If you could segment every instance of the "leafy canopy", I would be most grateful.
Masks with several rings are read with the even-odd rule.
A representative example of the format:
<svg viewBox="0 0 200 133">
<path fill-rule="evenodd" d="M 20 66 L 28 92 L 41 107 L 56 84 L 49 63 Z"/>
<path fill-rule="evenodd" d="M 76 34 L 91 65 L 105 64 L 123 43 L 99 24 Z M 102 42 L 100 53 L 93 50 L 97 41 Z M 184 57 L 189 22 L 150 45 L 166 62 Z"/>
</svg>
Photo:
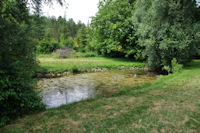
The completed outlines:
<svg viewBox="0 0 200 133">
<path fill-rule="evenodd" d="M 132 22 L 132 12 L 134 11 L 134 7 L 135 3 L 134 0 L 101 0 L 99 3 L 99 11 L 95 17 L 92 20 L 91 26 L 93 31 L 94 39 L 93 37 L 94 43 L 96 43 L 95 47 L 98 52 L 105 55 L 116 57 L 130 57 L 136 59 L 141 59 L 141 55 L 142 49 L 138 44 L 137 46 L 137 39 L 135 35 L 135 30 L 134 26 Z"/>
<path fill-rule="evenodd" d="M 137 34 L 139 38 L 139 44 L 145 48 L 144 55 L 147 59 L 147 63 L 149 67 L 153 68 L 158 71 L 163 69 L 164 65 L 165 66 L 173 67 L 171 63 L 174 57 L 178 63 L 185 63 L 191 59 L 195 55 L 198 50 L 197 48 L 199 43 L 200 31 L 199 23 L 196 21 L 195 14 L 197 10 L 195 1 L 191 0 L 138 0 L 136 4 L 137 9 L 136 9 L 133 20 L 137 29 Z"/>
</svg>

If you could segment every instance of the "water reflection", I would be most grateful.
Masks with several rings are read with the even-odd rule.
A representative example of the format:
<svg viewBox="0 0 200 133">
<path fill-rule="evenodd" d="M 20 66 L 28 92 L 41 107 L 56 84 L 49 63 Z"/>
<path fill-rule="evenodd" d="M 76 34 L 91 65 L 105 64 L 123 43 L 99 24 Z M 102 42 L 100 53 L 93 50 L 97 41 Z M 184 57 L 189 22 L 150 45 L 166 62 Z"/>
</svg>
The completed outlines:
<svg viewBox="0 0 200 133">
<path fill-rule="evenodd" d="M 80 101 L 84 99 L 91 98 L 96 96 L 94 89 L 84 86 L 86 87 L 80 86 L 75 86 L 74 88 L 70 89 L 64 89 L 66 88 L 61 89 L 59 88 L 51 91 L 47 91 L 47 92 L 43 94 L 43 102 L 47 105 L 47 109 L 48 108 L 58 107 L 64 104 L 69 104 L 71 103 Z"/>
<path fill-rule="evenodd" d="M 118 89 L 126 87 L 132 87 L 141 83 L 154 81 L 156 79 L 156 75 L 150 73 L 134 71 L 130 71 L 126 70 L 128 71 L 113 71 L 105 72 L 89 73 L 74 75 L 67 77 L 56 78 L 50 79 L 41 79 L 38 84 L 41 91 L 41 95 L 43 96 L 43 101 L 47 106 L 47 108 L 50 108 L 57 107 L 64 104 L 69 104 L 71 103 L 80 101 L 84 99 L 97 97 L 97 95 L 108 96 L 115 94 L 118 90 Z"/>
</svg>

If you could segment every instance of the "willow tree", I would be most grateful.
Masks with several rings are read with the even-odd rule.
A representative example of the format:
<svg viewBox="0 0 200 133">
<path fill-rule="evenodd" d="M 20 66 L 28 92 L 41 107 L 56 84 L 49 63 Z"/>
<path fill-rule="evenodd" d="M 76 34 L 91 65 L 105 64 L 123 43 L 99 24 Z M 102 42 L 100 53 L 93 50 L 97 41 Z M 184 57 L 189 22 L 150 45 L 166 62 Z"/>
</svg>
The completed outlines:
<svg viewBox="0 0 200 133">
<path fill-rule="evenodd" d="M 166 66 L 170 67 L 172 71 L 172 65 L 171 63 L 173 59 L 176 59 L 178 63 L 184 64 L 190 60 L 198 51 L 197 47 L 198 47 L 200 35 L 200 28 L 198 23 L 196 20 L 195 15 L 197 11 L 197 7 L 194 0 L 138 0 L 136 4 L 137 9 L 136 9 L 133 20 L 137 29 L 137 34 L 139 38 L 139 44 L 145 48 L 144 55 L 147 59 L 148 66 L 158 71 L 162 70 Z"/>
</svg>

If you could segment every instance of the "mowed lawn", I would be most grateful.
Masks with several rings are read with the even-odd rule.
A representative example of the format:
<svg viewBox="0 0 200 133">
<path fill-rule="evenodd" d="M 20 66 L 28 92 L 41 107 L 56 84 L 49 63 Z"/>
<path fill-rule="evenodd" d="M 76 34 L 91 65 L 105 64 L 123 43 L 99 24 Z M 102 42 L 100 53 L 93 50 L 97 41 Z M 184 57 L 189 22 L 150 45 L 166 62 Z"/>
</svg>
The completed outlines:
<svg viewBox="0 0 200 133">
<path fill-rule="evenodd" d="M 74 133 L 79 132 L 93 133 L 98 132 L 122 132 L 155 132 L 153 133 L 162 132 L 199 133 L 200 131 L 200 60 L 196 60 L 191 63 L 181 72 L 176 74 L 165 76 L 160 76 L 160 78 L 153 83 L 149 83 L 129 89 L 123 89 L 119 90 L 118 94 L 112 97 L 107 98 L 101 97 L 100 98 L 87 100 L 58 108 L 52 109 L 36 114 L 27 116 L 16 121 L 0 130 L 1 133 L 11 132 L 15 133 L 32 132 L 49 132 L 54 133 L 61 132 L 65 133 L 66 132 Z"/>
<path fill-rule="evenodd" d="M 140 62 L 132 61 L 124 59 L 115 58 L 97 57 L 91 57 L 73 58 L 66 58 L 62 59 L 52 55 L 39 55 L 38 58 L 41 69 L 48 71 L 62 72 L 63 71 L 72 71 L 75 69 L 79 70 L 82 69 L 102 68 L 113 68 L 113 69 L 117 68 L 121 66 L 130 67 L 143 67 L 145 66 L 144 63 Z"/>
</svg>

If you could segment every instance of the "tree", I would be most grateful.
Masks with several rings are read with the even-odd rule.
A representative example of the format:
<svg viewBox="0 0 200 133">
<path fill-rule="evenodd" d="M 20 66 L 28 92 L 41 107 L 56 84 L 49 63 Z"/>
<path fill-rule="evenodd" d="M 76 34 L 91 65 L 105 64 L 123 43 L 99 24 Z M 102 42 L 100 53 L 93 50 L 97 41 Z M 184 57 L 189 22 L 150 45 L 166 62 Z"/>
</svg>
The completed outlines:
<svg viewBox="0 0 200 133">
<path fill-rule="evenodd" d="M 77 41 L 79 45 L 79 50 L 84 51 L 85 51 L 86 46 L 88 43 L 88 38 L 87 33 L 88 35 L 87 30 L 87 28 L 84 26 L 80 28 L 77 35 Z"/>
<path fill-rule="evenodd" d="M 145 48 L 144 55 L 147 59 L 148 66 L 158 71 L 163 71 L 164 66 L 168 66 L 172 69 L 172 65 L 171 63 L 174 58 L 176 59 L 178 63 L 182 63 L 183 64 L 191 60 L 191 57 L 197 52 L 197 48 L 199 41 L 200 34 L 199 29 L 199 25 L 196 21 L 194 15 L 196 11 L 196 6 L 195 1 L 189 0 L 138 0 L 136 6 L 137 8 L 135 12 L 133 20 L 137 29 L 137 34 L 139 38 L 139 44 Z"/>
<path fill-rule="evenodd" d="M 3 126 L 12 120 L 20 116 L 42 110 L 46 107 L 41 103 L 41 98 L 37 95 L 35 91 L 33 90 L 35 83 L 32 77 L 36 69 L 37 65 L 35 53 L 36 46 L 33 39 L 34 35 L 33 27 L 31 25 L 31 19 L 28 12 L 27 4 L 28 0 L 1 0 L 0 3 L 0 113 L 0 127 Z M 35 2 L 40 0 L 32 0 Z"/>
<path fill-rule="evenodd" d="M 63 19 L 60 15 L 58 18 L 52 17 L 48 18 L 50 17 L 40 16 L 32 15 L 33 20 L 31 24 L 34 28 L 34 30 L 37 34 L 37 37 L 39 41 L 44 40 L 53 40 L 59 42 L 60 42 L 69 38 L 70 37 L 75 38 L 78 32 L 81 27 L 85 26 L 84 24 L 80 22 L 80 21 L 76 24 L 73 19 L 66 20 L 64 17 Z"/>
<path fill-rule="evenodd" d="M 69 19 L 66 26 L 67 26 L 67 29 L 70 37 L 71 36 L 73 38 L 75 38 L 76 35 L 78 30 L 77 31 L 76 24 L 72 18 L 70 19 Z"/>
<path fill-rule="evenodd" d="M 22 2 L 18 2 L 14 0 L 3 0 L 2 5 L 0 9 L 0 51 L 0 107 L 1 112 L 0 115 L 0 126 L 4 125 L 12 119 L 27 113 L 32 113 L 39 110 L 44 109 L 44 105 L 39 101 L 41 100 L 37 95 L 32 89 L 34 84 L 32 77 L 37 66 L 35 58 L 35 45 L 33 39 L 31 38 L 32 34 L 31 26 L 29 25 L 30 19 L 28 15 L 28 11 L 26 7 L 26 3 Z"/>
<path fill-rule="evenodd" d="M 128 57 L 136 59 L 141 59 L 141 55 L 142 49 L 137 43 L 137 38 L 135 35 L 135 30 L 134 26 L 132 22 L 132 12 L 134 12 L 134 8 L 135 2 L 134 0 L 101 0 L 99 3 L 99 10 L 97 14 L 92 20 L 91 27 L 93 31 L 94 36 L 92 42 L 98 43 L 96 45 L 96 49 L 99 53 L 115 57 Z"/>
</svg>

